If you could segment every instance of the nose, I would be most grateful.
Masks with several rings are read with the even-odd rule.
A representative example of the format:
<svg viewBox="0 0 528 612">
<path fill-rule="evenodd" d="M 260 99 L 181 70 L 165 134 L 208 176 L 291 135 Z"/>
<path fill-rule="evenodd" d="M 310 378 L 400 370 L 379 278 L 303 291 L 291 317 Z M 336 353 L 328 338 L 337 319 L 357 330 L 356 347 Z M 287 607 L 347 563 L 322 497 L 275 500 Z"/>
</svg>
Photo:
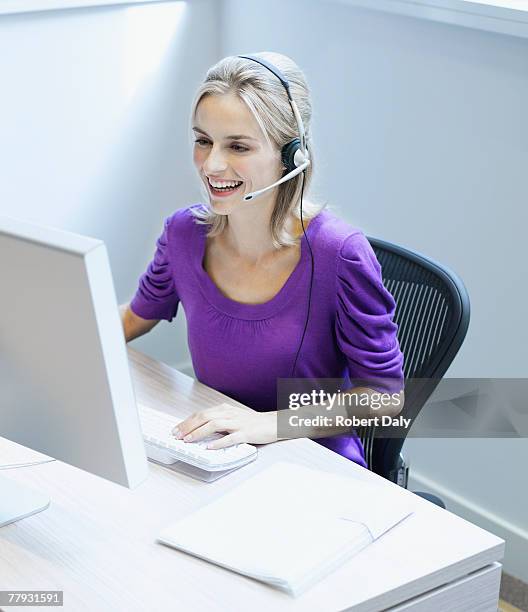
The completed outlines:
<svg viewBox="0 0 528 612">
<path fill-rule="evenodd" d="M 213 146 L 203 164 L 203 169 L 206 174 L 211 176 L 218 175 L 225 171 L 228 165 L 225 156 L 222 151 L 217 148 Z"/>
</svg>

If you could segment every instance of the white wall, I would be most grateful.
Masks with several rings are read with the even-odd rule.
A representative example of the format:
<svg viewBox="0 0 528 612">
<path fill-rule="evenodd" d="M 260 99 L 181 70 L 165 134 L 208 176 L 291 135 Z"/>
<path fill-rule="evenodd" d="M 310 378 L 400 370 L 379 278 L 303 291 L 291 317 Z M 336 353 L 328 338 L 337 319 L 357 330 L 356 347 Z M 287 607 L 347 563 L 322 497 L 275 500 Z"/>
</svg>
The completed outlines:
<svg viewBox="0 0 528 612">
<path fill-rule="evenodd" d="M 194 0 L 155 4 L 67 10 L 0 16 L 0 213 L 102 238 L 107 243 L 119 302 L 127 301 L 136 290 L 138 278 L 152 255 L 166 214 L 200 198 L 192 160 L 187 118 L 192 98 L 205 72 L 218 55 L 218 4 L 213 0 Z M 134 345 L 172 364 L 188 360 L 183 312 L 174 326 L 162 322 L 148 337 L 136 341 Z"/>
<path fill-rule="evenodd" d="M 224 0 L 222 55 L 273 49 L 290 55 L 304 68 L 313 91 L 315 148 L 317 157 L 317 192 L 346 218 L 370 233 L 421 251 L 456 270 L 465 281 L 472 301 L 472 319 L 467 339 L 448 375 L 459 377 L 528 377 L 526 308 L 528 291 L 524 278 L 527 259 L 524 243 L 527 223 L 526 172 L 528 165 L 528 40 L 346 6 L 336 2 L 313 0 L 269 1 Z M 498 440 L 408 440 L 405 449 L 412 462 L 413 488 L 441 492 L 452 509 L 508 539 L 505 569 L 528 581 L 528 445 L 526 440 Z"/>
</svg>

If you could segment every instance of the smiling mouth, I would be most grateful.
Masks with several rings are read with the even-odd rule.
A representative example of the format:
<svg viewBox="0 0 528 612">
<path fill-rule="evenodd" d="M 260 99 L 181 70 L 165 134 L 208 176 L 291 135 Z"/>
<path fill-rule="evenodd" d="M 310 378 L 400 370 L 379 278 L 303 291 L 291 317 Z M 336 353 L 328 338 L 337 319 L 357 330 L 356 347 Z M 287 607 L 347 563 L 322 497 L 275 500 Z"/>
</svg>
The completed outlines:
<svg viewBox="0 0 528 612">
<path fill-rule="evenodd" d="M 220 195 L 227 195 L 233 193 L 239 189 L 243 183 L 242 181 L 220 181 L 216 182 L 216 186 L 212 185 L 209 179 L 207 179 L 207 183 L 210 190 L 213 194 Z M 227 183 L 225 185 L 221 186 L 223 183 Z"/>
</svg>

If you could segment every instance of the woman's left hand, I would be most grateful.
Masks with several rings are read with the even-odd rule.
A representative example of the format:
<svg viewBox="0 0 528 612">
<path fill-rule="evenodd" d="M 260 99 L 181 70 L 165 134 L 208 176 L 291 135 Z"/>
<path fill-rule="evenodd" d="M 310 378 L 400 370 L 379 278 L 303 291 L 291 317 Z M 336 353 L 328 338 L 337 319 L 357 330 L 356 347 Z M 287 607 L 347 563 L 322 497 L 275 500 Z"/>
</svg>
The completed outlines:
<svg viewBox="0 0 528 612">
<path fill-rule="evenodd" d="M 215 407 L 202 410 L 193 414 L 174 428 L 172 433 L 178 439 L 183 439 L 187 442 L 196 442 L 215 433 L 228 432 L 225 436 L 208 444 L 208 449 L 219 449 L 241 443 L 266 444 L 277 440 L 277 412 L 258 412 L 251 409 L 231 406 L 226 403 Z"/>
</svg>

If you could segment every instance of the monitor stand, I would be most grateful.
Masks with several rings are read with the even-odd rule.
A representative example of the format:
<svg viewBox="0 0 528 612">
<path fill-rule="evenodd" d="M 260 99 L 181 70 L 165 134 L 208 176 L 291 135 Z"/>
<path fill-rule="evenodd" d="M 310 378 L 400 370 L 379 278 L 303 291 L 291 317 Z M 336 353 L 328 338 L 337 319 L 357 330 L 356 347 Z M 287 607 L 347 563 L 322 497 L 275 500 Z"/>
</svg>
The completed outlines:
<svg viewBox="0 0 528 612">
<path fill-rule="evenodd" d="M 4 526 L 37 513 L 49 507 L 50 499 L 41 493 L 33 490 L 25 485 L 19 484 L 7 478 L 0 476 L 0 527 Z"/>
</svg>

